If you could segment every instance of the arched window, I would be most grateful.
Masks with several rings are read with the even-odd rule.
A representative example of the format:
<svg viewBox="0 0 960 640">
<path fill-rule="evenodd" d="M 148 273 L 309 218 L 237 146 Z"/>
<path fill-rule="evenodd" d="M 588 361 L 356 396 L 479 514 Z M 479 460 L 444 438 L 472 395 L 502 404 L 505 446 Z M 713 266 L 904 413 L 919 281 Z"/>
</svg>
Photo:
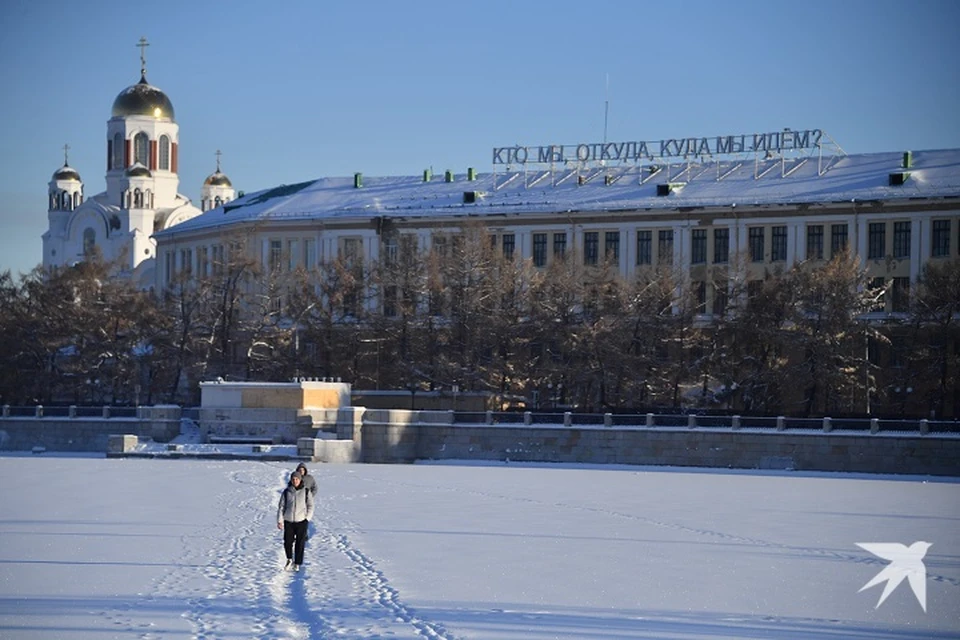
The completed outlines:
<svg viewBox="0 0 960 640">
<path fill-rule="evenodd" d="M 134 208 L 142 208 L 143 204 L 143 195 L 140 189 L 136 188 L 134 191 Z"/>
<path fill-rule="evenodd" d="M 164 170 L 170 170 L 170 140 L 168 136 L 162 135 L 159 140 L 159 169 Z"/>
<path fill-rule="evenodd" d="M 56 210 L 58 207 L 57 197 L 56 193 L 52 192 L 49 195 L 49 206 L 48 204 L 50 210 Z"/>
<path fill-rule="evenodd" d="M 67 191 L 61 192 L 62 202 L 62 209 L 67 210 L 72 210 L 70 194 Z"/>
<path fill-rule="evenodd" d="M 137 133 L 134 139 L 134 161 L 139 163 L 145 166 L 149 166 L 149 141 L 146 133 Z"/>
<path fill-rule="evenodd" d="M 88 257 L 93 252 L 96 242 L 96 235 L 94 229 L 88 228 L 83 231 L 83 254 Z"/>
<path fill-rule="evenodd" d="M 81 196 L 80 192 L 75 192 L 73 195 L 73 208 L 78 208 L 81 203 Z"/>
<path fill-rule="evenodd" d="M 119 133 L 115 133 L 113 140 L 113 154 L 112 169 L 120 169 L 124 168 L 124 141 L 122 135 Z"/>
<path fill-rule="evenodd" d="M 217 196 L 214 201 L 214 208 L 218 208 L 222 205 L 222 201 L 220 197 L 221 196 Z"/>
</svg>

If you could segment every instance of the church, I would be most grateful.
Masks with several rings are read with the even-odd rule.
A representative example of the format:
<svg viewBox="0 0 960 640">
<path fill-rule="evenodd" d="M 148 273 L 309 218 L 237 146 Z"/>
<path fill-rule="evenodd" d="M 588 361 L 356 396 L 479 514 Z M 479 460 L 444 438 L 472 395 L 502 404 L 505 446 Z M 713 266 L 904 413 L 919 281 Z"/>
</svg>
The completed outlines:
<svg viewBox="0 0 960 640">
<path fill-rule="evenodd" d="M 120 92 L 114 100 L 106 131 L 106 191 L 85 198 L 83 181 L 77 169 L 69 165 L 65 146 L 64 165 L 53 173 L 48 190 L 48 230 L 42 235 L 44 270 L 73 265 L 97 250 L 105 261 L 120 263 L 120 275 L 143 289 L 155 285 L 156 242 L 152 235 L 234 200 L 235 192 L 229 178 L 221 172 L 218 159 L 216 171 L 204 180 L 200 208 L 179 192 L 178 158 L 180 149 L 179 130 L 172 101 L 163 91 L 147 82 L 145 52 L 148 43 L 141 37 L 141 72 L 139 81 Z"/>
</svg>

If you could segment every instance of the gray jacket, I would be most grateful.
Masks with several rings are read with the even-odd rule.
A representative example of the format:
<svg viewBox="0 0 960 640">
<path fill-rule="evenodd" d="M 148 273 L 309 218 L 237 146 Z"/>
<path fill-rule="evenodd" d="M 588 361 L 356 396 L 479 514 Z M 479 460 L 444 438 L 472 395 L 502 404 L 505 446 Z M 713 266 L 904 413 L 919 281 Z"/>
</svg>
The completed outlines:
<svg viewBox="0 0 960 640">
<path fill-rule="evenodd" d="M 277 516 L 277 522 L 281 523 L 285 521 L 296 522 L 312 519 L 314 510 L 313 497 L 302 485 L 298 490 L 291 482 L 281 494 L 278 507 Z"/>
<path fill-rule="evenodd" d="M 316 481 L 314 477 L 308 473 L 308 474 L 302 476 L 302 485 L 305 490 L 309 492 L 312 498 L 315 498 L 317 491 L 317 485 Z"/>
</svg>

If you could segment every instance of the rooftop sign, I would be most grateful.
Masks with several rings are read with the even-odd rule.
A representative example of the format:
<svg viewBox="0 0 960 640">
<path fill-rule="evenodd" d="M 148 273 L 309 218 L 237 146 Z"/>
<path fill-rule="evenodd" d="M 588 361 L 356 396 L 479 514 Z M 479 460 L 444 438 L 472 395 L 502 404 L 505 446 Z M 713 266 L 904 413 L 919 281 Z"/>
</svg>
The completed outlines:
<svg viewBox="0 0 960 640">
<path fill-rule="evenodd" d="M 819 148 L 824 135 L 821 129 L 796 131 L 789 129 L 774 132 L 708 137 L 696 137 L 645 141 L 590 143 L 573 145 L 523 146 L 498 147 L 493 149 L 493 165 L 553 164 L 571 162 L 583 163 L 606 162 L 635 162 L 677 158 L 691 160 L 746 153 L 782 152 L 787 151 Z"/>
</svg>

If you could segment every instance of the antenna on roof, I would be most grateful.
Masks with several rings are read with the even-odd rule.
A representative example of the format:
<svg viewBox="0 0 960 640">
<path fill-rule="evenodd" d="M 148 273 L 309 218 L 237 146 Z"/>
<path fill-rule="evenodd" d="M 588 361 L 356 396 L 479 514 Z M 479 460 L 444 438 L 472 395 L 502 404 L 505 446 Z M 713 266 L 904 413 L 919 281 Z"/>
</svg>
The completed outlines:
<svg viewBox="0 0 960 640">
<path fill-rule="evenodd" d="M 607 139 L 608 118 L 609 106 L 609 73 L 606 73 L 605 101 L 604 127 L 603 130 L 603 142 L 605 146 Z"/>
</svg>

